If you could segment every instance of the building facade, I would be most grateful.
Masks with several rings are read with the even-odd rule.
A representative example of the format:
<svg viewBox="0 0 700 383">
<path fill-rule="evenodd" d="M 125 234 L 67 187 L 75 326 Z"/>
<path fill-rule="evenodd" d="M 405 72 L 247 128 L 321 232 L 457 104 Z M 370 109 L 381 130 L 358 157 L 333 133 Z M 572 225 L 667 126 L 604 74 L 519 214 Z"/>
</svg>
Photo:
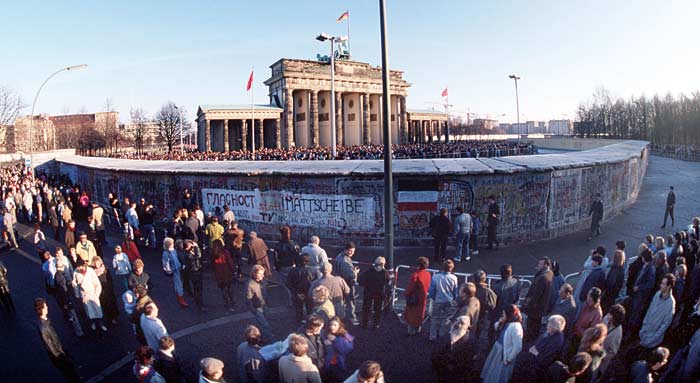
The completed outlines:
<svg viewBox="0 0 700 383">
<path fill-rule="evenodd" d="M 381 123 L 382 119 L 382 87 L 381 68 L 364 63 L 351 61 L 336 61 L 334 84 L 335 90 L 335 110 L 331 110 L 331 85 L 329 63 L 322 61 L 298 60 L 284 58 L 271 65 L 271 77 L 264 82 L 268 87 L 269 105 L 201 105 L 198 110 L 197 126 L 199 151 L 220 151 L 252 149 L 253 141 L 256 148 L 331 147 L 331 119 L 335 119 L 336 135 L 336 144 L 344 146 L 381 144 L 383 140 Z M 391 70 L 390 75 L 390 119 L 393 143 L 425 142 L 447 138 L 448 122 L 447 114 L 433 111 L 409 111 L 406 107 L 407 89 L 412 85 L 403 79 L 403 72 Z"/>
</svg>

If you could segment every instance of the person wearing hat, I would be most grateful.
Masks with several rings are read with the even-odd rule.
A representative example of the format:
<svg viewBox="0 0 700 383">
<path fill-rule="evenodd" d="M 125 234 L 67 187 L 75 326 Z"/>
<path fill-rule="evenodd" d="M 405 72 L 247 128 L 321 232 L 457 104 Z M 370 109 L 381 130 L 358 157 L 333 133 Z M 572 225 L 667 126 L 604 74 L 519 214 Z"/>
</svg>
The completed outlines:
<svg viewBox="0 0 700 383">
<path fill-rule="evenodd" d="M 364 287 L 363 304 L 361 320 L 361 324 L 363 328 L 367 328 L 369 318 L 370 310 L 373 309 L 373 329 L 378 328 L 381 316 L 383 300 L 385 296 L 387 284 L 390 279 L 389 273 L 386 271 L 385 266 L 386 261 L 384 257 L 379 256 L 375 260 L 372 267 L 361 274 L 358 279 L 359 285 Z"/>
<path fill-rule="evenodd" d="M 87 235 L 83 230 L 79 234 L 79 242 L 75 246 L 76 250 L 76 254 L 86 263 L 90 263 L 93 258 L 97 255 L 96 249 L 94 245 L 91 241 L 87 239 Z"/>
<path fill-rule="evenodd" d="M 600 235 L 600 222 L 603 218 L 604 211 L 604 207 L 602 201 L 602 197 L 600 193 L 596 193 L 595 198 L 590 207 L 589 212 L 589 216 L 591 216 L 591 227 L 590 229 L 591 233 L 588 238 L 589 240 Z"/>
<path fill-rule="evenodd" d="M 221 360 L 214 358 L 208 357 L 201 360 L 200 363 L 201 371 L 200 371 L 198 383 L 227 383 L 223 376 L 223 372 L 224 364 Z"/>
</svg>

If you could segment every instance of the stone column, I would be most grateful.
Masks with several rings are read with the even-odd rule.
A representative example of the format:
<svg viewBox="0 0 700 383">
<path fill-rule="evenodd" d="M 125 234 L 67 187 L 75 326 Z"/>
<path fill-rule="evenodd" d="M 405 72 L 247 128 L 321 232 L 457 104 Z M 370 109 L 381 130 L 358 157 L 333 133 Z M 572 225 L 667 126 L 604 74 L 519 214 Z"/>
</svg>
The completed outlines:
<svg viewBox="0 0 700 383">
<path fill-rule="evenodd" d="M 286 149 L 289 149 L 293 147 L 293 139 L 294 135 L 293 131 L 294 117 L 293 90 L 294 89 L 286 88 L 283 90 L 284 94 L 284 99 L 285 129 L 284 128 L 285 134 L 284 140 Z"/>
<path fill-rule="evenodd" d="M 224 139 L 223 147 L 223 151 L 225 152 L 229 152 L 229 132 L 228 119 L 224 119 L 223 122 L 223 141 Z"/>
<path fill-rule="evenodd" d="M 241 150 L 243 151 L 247 150 L 247 121 L 248 120 L 245 119 L 241 120 Z"/>
<path fill-rule="evenodd" d="M 211 126 L 210 121 L 212 120 L 206 119 L 206 125 L 204 134 L 205 140 L 205 151 L 207 151 L 207 152 L 211 150 Z"/>
<path fill-rule="evenodd" d="M 407 143 L 408 139 L 408 128 L 407 119 L 406 100 L 406 96 L 400 96 L 400 119 L 401 117 L 400 126 L 400 142 L 403 144 Z"/>
<path fill-rule="evenodd" d="M 264 123 L 263 125 L 264 120 L 262 119 L 258 119 L 259 130 L 258 133 L 256 140 L 256 148 L 260 149 L 265 147 L 264 146 Z"/>
<path fill-rule="evenodd" d="M 315 90 L 310 91 L 311 96 L 310 107 L 310 118 L 311 127 L 310 125 L 311 137 L 311 146 L 315 148 L 319 146 L 320 139 L 319 138 L 319 132 L 318 99 L 318 92 L 319 91 Z"/>
<path fill-rule="evenodd" d="M 280 118 L 278 118 L 274 120 L 275 124 L 274 126 L 275 136 L 275 145 L 276 149 L 281 149 L 281 139 L 280 122 Z"/>
<path fill-rule="evenodd" d="M 363 114 L 362 137 L 362 141 L 363 145 L 367 145 L 371 142 L 370 129 L 370 110 L 369 103 L 370 99 L 370 95 L 371 94 L 367 93 L 363 95 L 363 101 L 362 108 Z"/>
<path fill-rule="evenodd" d="M 335 95 L 336 99 L 335 103 L 336 111 L 335 109 L 336 127 L 336 145 L 342 145 L 343 142 L 344 122 L 343 114 L 342 95 L 340 92 L 336 91 Z"/>
</svg>

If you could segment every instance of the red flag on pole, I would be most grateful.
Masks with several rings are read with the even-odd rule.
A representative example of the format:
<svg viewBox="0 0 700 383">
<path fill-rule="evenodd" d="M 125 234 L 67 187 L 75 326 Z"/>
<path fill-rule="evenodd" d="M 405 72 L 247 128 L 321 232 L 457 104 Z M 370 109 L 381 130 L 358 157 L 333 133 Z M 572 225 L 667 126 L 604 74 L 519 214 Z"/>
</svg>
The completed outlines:
<svg viewBox="0 0 700 383">
<path fill-rule="evenodd" d="M 336 21 L 338 23 L 343 22 L 341 21 L 345 20 L 349 18 L 349 11 L 347 11 L 340 15 Z"/>
<path fill-rule="evenodd" d="M 441 95 L 443 97 L 447 97 L 448 95 L 448 88 L 446 87 L 443 91 Z M 251 75 L 252 77 L 252 74 Z"/>
<path fill-rule="evenodd" d="M 249 78 L 247 82 L 246 91 L 249 91 L 251 89 L 253 81 L 254 76 L 254 72 L 252 69 Z"/>
</svg>

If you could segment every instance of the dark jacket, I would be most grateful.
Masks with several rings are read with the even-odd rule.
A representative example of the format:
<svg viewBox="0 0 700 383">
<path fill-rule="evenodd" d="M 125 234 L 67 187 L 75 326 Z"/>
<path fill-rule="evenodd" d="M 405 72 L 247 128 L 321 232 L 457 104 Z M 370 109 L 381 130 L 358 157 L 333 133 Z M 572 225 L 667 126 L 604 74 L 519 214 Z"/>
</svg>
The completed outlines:
<svg viewBox="0 0 700 383">
<path fill-rule="evenodd" d="M 496 314 L 495 311 L 497 300 L 497 295 L 487 285 L 476 284 L 476 297 L 480 303 L 479 325 L 478 328 L 480 332 L 488 328 L 490 322 Z"/>
<path fill-rule="evenodd" d="M 591 272 L 585 280 L 579 296 L 579 301 L 586 301 L 587 295 L 591 288 L 596 287 L 602 290 L 605 288 L 606 280 L 605 270 L 601 267 L 595 267 Z"/>
<path fill-rule="evenodd" d="M 325 365 L 326 348 L 321 335 L 308 335 L 305 331 L 299 334 L 307 340 L 308 348 L 307 352 L 307 356 L 311 359 L 314 365 L 321 371 Z"/>
<path fill-rule="evenodd" d="M 431 355 L 431 359 L 433 370 L 437 375 L 439 382 L 467 382 L 471 381 L 472 367 L 472 361 L 474 356 L 474 352 L 477 348 L 474 340 L 476 337 L 469 333 L 451 344 L 450 333 L 438 339 Z"/>
<path fill-rule="evenodd" d="M 319 277 L 320 273 L 305 266 L 298 266 L 290 270 L 287 281 L 287 286 L 293 293 L 306 297 L 307 294 L 313 281 Z"/>
<path fill-rule="evenodd" d="M 604 212 L 603 211 L 603 205 L 602 201 L 598 200 L 597 200 L 592 203 L 592 204 L 589 211 L 589 215 L 591 215 L 593 221 L 598 221 L 602 220 Z"/>
<path fill-rule="evenodd" d="M 521 282 L 515 278 L 511 277 L 507 279 L 502 279 L 492 284 L 492 289 L 497 296 L 497 300 L 495 312 L 499 315 L 509 304 L 518 304 L 520 296 Z"/>
<path fill-rule="evenodd" d="M 547 311 L 551 294 L 553 275 L 553 273 L 548 267 L 537 272 L 532 286 L 529 290 L 522 307 L 522 311 L 529 316 L 534 318 L 544 316 Z"/>
<path fill-rule="evenodd" d="M 628 266 L 628 278 L 626 284 L 627 295 L 631 295 L 632 294 L 635 283 L 639 273 L 642 269 L 644 265 L 643 260 L 640 255 L 637 259 Z"/>
<path fill-rule="evenodd" d="M 39 333 L 45 348 L 48 354 L 50 359 L 56 359 L 61 357 L 65 355 L 61 342 L 49 319 L 45 320 L 40 318 L 38 327 Z"/>
<path fill-rule="evenodd" d="M 292 241 L 280 241 L 275 248 L 276 253 L 275 266 L 278 271 L 281 268 L 288 267 L 292 267 L 298 262 L 299 252 L 299 247 Z"/>
<path fill-rule="evenodd" d="M 614 304 L 619 294 L 623 284 L 624 280 L 624 268 L 621 266 L 612 266 L 608 272 L 605 282 L 605 286 L 603 290 L 603 294 L 601 300 L 601 305 L 606 313 L 608 308 Z"/>
<path fill-rule="evenodd" d="M 500 218 L 500 209 L 497 202 L 488 205 L 488 214 L 487 221 L 489 225 L 490 226 L 494 226 L 498 225 Z"/>
<path fill-rule="evenodd" d="M 180 367 L 178 358 L 174 356 L 170 356 L 166 354 L 159 350 L 157 354 L 154 362 L 154 366 L 157 372 L 165 379 L 167 383 L 184 383 L 185 381 Z"/>
<path fill-rule="evenodd" d="M 560 332 L 550 336 L 546 333 L 542 334 L 537 340 L 534 345 L 538 352 L 537 356 L 529 352 L 529 347 L 523 349 L 516 359 L 511 382 L 526 383 L 533 383 L 540 382 L 546 377 L 545 373 L 550 365 L 560 356 L 564 343 L 564 335 Z"/>
<path fill-rule="evenodd" d="M 444 238 L 448 237 L 451 232 L 451 223 L 449 218 L 442 215 L 437 215 L 439 216 L 434 217 L 431 225 L 432 232 L 432 236 L 438 238 Z"/>
<path fill-rule="evenodd" d="M 389 282 L 389 273 L 384 269 L 378 271 L 373 267 L 360 274 L 358 281 L 359 285 L 364 287 L 364 297 L 381 297 L 385 296 L 388 280 Z"/>
</svg>

